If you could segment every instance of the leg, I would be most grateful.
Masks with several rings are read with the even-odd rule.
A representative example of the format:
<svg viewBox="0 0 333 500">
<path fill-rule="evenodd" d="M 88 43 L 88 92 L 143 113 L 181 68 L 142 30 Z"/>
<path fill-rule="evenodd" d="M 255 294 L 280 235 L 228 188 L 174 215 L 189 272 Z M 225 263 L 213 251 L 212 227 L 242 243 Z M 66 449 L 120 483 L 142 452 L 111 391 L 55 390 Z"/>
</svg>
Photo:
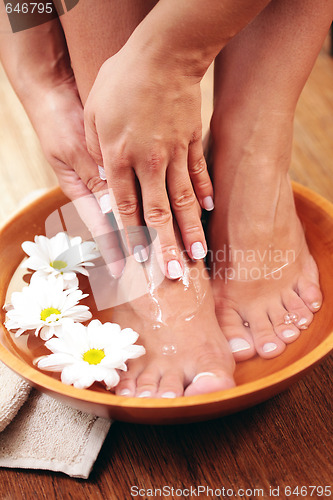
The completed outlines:
<svg viewBox="0 0 333 500">
<path fill-rule="evenodd" d="M 296 104 L 329 28 L 332 16 L 332 3 L 326 2 L 273 0 L 259 16 L 224 49 L 217 59 L 215 81 L 215 104 L 211 127 L 214 146 L 214 164 L 213 173 L 216 209 L 210 222 L 210 243 L 214 256 L 211 264 L 217 316 L 223 331 L 229 340 L 237 361 L 247 359 L 256 353 L 265 358 L 271 358 L 280 354 L 288 343 L 294 341 L 311 322 L 322 301 L 316 265 L 307 248 L 302 227 L 296 215 L 288 173 L 291 155 L 293 122 Z M 296 313 L 297 320 L 286 325 L 283 319 L 288 312 Z M 223 267 L 230 268 L 222 274 Z"/>
<path fill-rule="evenodd" d="M 173 397 L 185 394 L 191 395 L 225 389 L 234 386 L 233 376 L 234 361 L 227 342 L 222 335 L 214 313 L 214 303 L 210 284 L 202 262 L 185 264 L 186 270 L 184 280 L 170 281 L 166 280 L 155 290 L 155 284 L 160 273 L 157 263 L 152 256 L 150 261 L 144 265 L 150 281 L 150 293 L 141 298 L 114 309 L 112 319 L 123 327 L 131 327 L 140 333 L 139 343 L 145 346 L 147 354 L 141 358 L 130 361 L 128 371 L 123 376 L 116 390 L 117 394 L 132 396 L 156 396 Z M 119 0 L 95 2 L 88 0 L 81 0 L 77 7 L 63 17 L 62 21 L 81 98 L 85 101 L 101 63 L 121 48 L 135 27 L 153 6 L 155 1 Z M 128 260 L 124 274 L 119 282 L 119 287 L 132 287 L 136 274 L 135 266 L 139 264 Z M 207 374 L 193 381 L 194 377 L 200 373 Z"/>
</svg>

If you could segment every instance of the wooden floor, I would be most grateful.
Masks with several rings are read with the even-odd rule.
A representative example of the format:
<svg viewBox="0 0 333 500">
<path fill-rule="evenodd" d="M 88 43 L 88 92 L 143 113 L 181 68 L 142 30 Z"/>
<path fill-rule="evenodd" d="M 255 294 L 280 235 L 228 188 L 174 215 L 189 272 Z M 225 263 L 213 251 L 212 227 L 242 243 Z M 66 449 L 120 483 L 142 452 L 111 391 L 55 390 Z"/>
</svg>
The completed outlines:
<svg viewBox="0 0 333 500">
<path fill-rule="evenodd" d="M 269 487 L 280 488 L 280 493 L 274 497 L 285 499 L 284 487 L 329 486 L 332 479 L 332 416 L 331 407 L 332 381 L 332 356 L 293 387 L 267 402 L 241 413 L 211 422 L 184 426 L 156 427 L 116 423 L 112 427 L 89 481 L 74 480 L 57 473 L 9 470 L 0 470 L 0 498 L 7 500 L 53 499 L 76 500 L 92 499 L 125 500 L 131 498 L 130 487 L 135 485 L 144 488 L 161 488 L 165 486 L 181 488 L 204 485 L 214 488 L 250 489 L 263 488 L 263 494 L 247 493 L 242 499 L 270 498 Z M 299 102 L 295 124 L 294 150 L 291 173 L 294 179 L 310 187 L 333 202 L 333 62 L 324 48 Z M 56 181 L 51 169 L 43 158 L 37 139 L 21 107 L 0 69 L 0 223 L 8 217 L 32 190 L 54 186 Z M 204 125 L 207 129 L 211 106 L 210 78 L 204 82 Z M 199 498 L 241 498 L 236 496 L 203 495 Z M 137 498 L 149 498 L 147 493 Z M 288 498 L 300 498 L 294 494 Z M 161 498 L 173 498 L 164 494 Z M 310 498 L 319 498 L 318 494 Z"/>
</svg>

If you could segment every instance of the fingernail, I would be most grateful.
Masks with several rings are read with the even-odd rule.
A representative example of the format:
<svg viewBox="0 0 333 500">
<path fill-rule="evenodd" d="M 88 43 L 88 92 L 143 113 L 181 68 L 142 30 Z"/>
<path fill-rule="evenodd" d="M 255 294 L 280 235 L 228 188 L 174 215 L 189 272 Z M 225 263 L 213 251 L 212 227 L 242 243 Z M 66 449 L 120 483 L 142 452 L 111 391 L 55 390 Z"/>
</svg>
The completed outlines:
<svg viewBox="0 0 333 500">
<path fill-rule="evenodd" d="M 106 214 L 107 213 L 112 211 L 111 202 L 109 194 L 105 194 L 100 197 L 99 202 L 102 213 Z"/>
<path fill-rule="evenodd" d="M 209 376 L 216 377 L 216 375 L 214 373 L 210 372 L 202 372 L 198 374 L 193 378 L 192 383 L 194 383 L 200 378 L 205 376 Z"/>
<path fill-rule="evenodd" d="M 196 242 L 191 245 L 191 251 L 193 258 L 193 259 L 198 260 L 202 259 L 205 257 L 206 253 L 203 246 L 201 242 Z"/>
<path fill-rule="evenodd" d="M 263 345 L 263 352 L 268 353 L 273 351 L 277 349 L 277 345 L 274 343 L 267 343 Z"/>
<path fill-rule="evenodd" d="M 133 251 L 133 255 L 135 259 L 138 263 L 142 263 L 147 261 L 148 259 L 148 254 L 145 247 L 142 245 L 139 245 L 135 246 Z"/>
<path fill-rule="evenodd" d="M 151 397 L 151 392 L 149 391 L 143 391 L 142 393 L 137 396 L 140 398 L 147 398 Z"/>
<path fill-rule="evenodd" d="M 176 279 L 182 277 L 183 273 L 182 268 L 180 264 L 177 260 L 173 260 L 169 261 L 167 266 L 168 270 L 168 273 L 171 279 Z"/>
<path fill-rule="evenodd" d="M 123 389 L 119 394 L 119 395 L 124 396 L 129 396 L 131 393 L 132 392 L 128 389 Z"/>
<path fill-rule="evenodd" d="M 314 302 L 313 304 L 312 302 L 312 307 L 315 309 L 319 309 L 321 307 L 321 303 L 319 302 Z"/>
<path fill-rule="evenodd" d="M 246 340 L 239 338 L 234 338 L 228 341 L 232 352 L 234 353 L 250 349 L 251 346 L 250 345 Z"/>
<path fill-rule="evenodd" d="M 175 393 L 170 391 L 171 392 L 165 392 L 164 395 L 163 393 L 161 397 L 164 398 L 175 398 L 177 397 Z"/>
<path fill-rule="evenodd" d="M 284 330 L 282 333 L 283 337 L 288 338 L 292 337 L 296 335 L 296 332 L 292 330 Z"/>
<path fill-rule="evenodd" d="M 107 180 L 107 179 L 106 175 L 105 170 L 102 166 L 98 166 L 99 174 L 101 180 Z"/>
<path fill-rule="evenodd" d="M 202 201 L 204 209 L 208 211 L 212 211 L 214 209 L 214 205 L 213 198 L 210 196 L 204 197 Z"/>
</svg>

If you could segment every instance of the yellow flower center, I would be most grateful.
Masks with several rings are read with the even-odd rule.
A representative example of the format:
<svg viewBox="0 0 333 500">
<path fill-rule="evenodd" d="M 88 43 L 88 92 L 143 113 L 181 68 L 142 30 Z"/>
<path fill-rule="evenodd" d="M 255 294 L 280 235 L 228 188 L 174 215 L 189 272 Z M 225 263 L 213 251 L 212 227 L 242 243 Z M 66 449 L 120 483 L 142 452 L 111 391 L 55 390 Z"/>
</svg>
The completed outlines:
<svg viewBox="0 0 333 500">
<path fill-rule="evenodd" d="M 83 360 L 87 362 L 91 365 L 96 365 L 100 363 L 105 356 L 104 350 L 100 349 L 90 349 L 83 354 Z"/>
<path fill-rule="evenodd" d="M 59 270 L 65 268 L 67 266 L 67 262 L 59 260 L 54 260 L 56 261 L 50 262 L 50 266 L 57 270 Z"/>
<path fill-rule="evenodd" d="M 46 321 L 48 317 L 49 317 L 52 315 L 61 315 L 61 311 L 58 310 L 58 309 L 51 307 L 50 308 L 46 308 L 41 311 L 41 315 L 40 316 L 42 321 Z M 59 317 L 54 320 L 58 321 Z"/>
</svg>

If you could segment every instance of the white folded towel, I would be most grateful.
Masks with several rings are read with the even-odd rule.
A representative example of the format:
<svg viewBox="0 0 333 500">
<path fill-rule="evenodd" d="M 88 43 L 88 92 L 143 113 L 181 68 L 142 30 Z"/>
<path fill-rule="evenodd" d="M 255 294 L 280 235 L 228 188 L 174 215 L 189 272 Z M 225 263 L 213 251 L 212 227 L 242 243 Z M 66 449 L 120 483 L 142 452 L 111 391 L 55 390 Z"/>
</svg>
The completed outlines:
<svg viewBox="0 0 333 500">
<path fill-rule="evenodd" d="M 33 389 L 17 375 L 0 363 L 0 466 L 5 467 L 31 469 L 44 469 L 63 472 L 71 477 L 88 478 L 111 424 L 111 420 L 101 418 L 81 412 Z"/>
</svg>

